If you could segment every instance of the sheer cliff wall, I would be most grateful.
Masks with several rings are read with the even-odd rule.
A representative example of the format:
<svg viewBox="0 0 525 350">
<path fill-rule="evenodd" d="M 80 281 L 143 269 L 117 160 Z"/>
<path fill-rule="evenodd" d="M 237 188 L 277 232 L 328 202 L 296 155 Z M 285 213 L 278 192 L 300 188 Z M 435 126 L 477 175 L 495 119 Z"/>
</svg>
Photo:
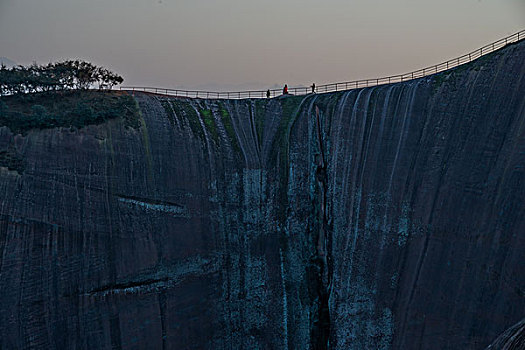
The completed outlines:
<svg viewBox="0 0 525 350">
<path fill-rule="evenodd" d="M 118 120 L 76 130 L 63 128 L 30 131 L 27 135 L 15 135 L 6 127 L 0 129 L 0 348 L 167 349 L 324 349 L 478 349 L 488 346 L 498 335 L 524 317 L 525 293 L 525 43 L 520 42 L 457 69 L 409 82 L 336 93 L 257 100 L 186 100 L 135 93 L 142 112 L 141 127 L 133 129 Z M 23 166 L 9 167 L 7 162 L 14 159 Z"/>
</svg>

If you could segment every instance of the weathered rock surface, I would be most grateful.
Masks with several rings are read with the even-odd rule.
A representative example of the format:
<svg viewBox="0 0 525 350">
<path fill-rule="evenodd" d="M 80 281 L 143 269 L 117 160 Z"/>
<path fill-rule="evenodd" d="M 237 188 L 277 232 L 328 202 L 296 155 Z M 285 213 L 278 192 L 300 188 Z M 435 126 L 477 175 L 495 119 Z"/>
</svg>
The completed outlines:
<svg viewBox="0 0 525 350">
<path fill-rule="evenodd" d="M 136 93 L 143 114 L 142 127 L 134 130 L 118 120 L 77 130 L 63 129 L 31 131 L 25 137 L 0 128 L 0 150 L 11 165 L 0 163 L 0 349 L 89 349 L 309 349 L 479 349 L 488 346 L 499 334 L 523 318 L 525 311 L 525 42 L 518 43 L 458 69 L 405 83 L 329 94 L 262 100 L 221 101 L 168 99 Z"/>
<path fill-rule="evenodd" d="M 507 330 L 503 333 L 490 345 L 485 350 L 516 350 L 525 349 L 525 318 L 518 323 Z"/>
</svg>

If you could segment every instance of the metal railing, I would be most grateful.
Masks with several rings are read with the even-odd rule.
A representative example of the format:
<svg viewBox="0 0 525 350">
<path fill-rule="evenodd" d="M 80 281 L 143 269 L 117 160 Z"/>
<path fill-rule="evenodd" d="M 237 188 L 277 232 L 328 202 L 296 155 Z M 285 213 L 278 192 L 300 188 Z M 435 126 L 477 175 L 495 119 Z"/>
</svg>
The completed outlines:
<svg viewBox="0 0 525 350">
<path fill-rule="evenodd" d="M 525 29 L 521 31 L 482 47 L 465 55 L 452 59 L 442 63 L 407 73 L 380 78 L 358 80 L 320 85 L 315 87 L 315 92 L 320 93 L 340 91 L 362 88 L 394 83 L 403 82 L 435 74 L 470 62 L 480 57 L 493 52 L 509 44 L 525 39 Z M 267 90 L 255 90 L 241 91 L 219 92 L 205 91 L 172 89 L 166 88 L 122 86 L 119 90 L 132 91 L 130 92 L 139 91 L 169 96 L 193 98 L 224 99 L 267 98 Z M 312 92 L 312 87 L 290 87 L 287 92 L 296 95 L 305 95 Z M 270 97 L 278 96 L 282 94 L 282 89 L 270 89 Z"/>
</svg>

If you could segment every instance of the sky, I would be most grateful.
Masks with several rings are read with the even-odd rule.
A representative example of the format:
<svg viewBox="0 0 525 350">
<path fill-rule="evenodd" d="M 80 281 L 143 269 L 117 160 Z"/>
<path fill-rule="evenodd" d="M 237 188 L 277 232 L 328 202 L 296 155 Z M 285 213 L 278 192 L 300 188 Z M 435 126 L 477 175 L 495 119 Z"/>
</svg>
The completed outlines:
<svg viewBox="0 0 525 350">
<path fill-rule="evenodd" d="M 108 68 L 122 75 L 126 85 L 223 91 L 280 87 L 286 83 L 290 86 L 303 86 L 385 76 L 408 72 L 456 57 L 525 28 L 525 0 L 212 0 L 0 0 L 0 55 L 21 64 L 53 62 L 66 59 L 83 59 Z"/>
</svg>

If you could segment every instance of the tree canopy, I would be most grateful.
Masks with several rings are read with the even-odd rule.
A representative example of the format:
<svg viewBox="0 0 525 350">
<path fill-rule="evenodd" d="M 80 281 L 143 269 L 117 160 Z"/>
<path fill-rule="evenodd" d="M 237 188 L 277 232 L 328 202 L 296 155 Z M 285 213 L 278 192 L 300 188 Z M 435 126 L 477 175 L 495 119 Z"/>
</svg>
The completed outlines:
<svg viewBox="0 0 525 350">
<path fill-rule="evenodd" d="M 10 95 L 14 94 L 66 90 L 81 90 L 88 89 L 97 83 L 99 89 L 110 89 L 114 86 L 123 82 L 122 77 L 106 69 L 81 60 L 69 60 L 45 65 L 33 64 L 29 66 L 24 66 L 20 65 L 12 68 L 7 68 L 4 64 L 0 68 L 0 95 Z"/>
</svg>

